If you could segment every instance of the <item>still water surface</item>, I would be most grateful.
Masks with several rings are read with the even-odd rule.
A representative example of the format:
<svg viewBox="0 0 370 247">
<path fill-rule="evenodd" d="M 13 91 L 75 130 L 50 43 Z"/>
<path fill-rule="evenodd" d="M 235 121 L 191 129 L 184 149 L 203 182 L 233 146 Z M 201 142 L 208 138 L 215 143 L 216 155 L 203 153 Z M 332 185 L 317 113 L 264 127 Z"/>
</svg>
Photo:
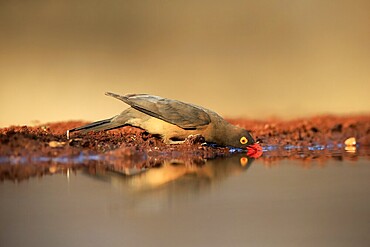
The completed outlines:
<svg viewBox="0 0 370 247">
<path fill-rule="evenodd" d="M 122 175 L 118 172 L 92 172 L 86 168 L 64 174 L 57 174 L 33 178 L 19 182 L 5 180 L 0 185 L 0 246 L 213 246 L 370 246 L 370 162 L 368 158 L 361 158 L 356 161 L 329 159 L 323 166 L 320 162 L 312 161 L 308 170 L 301 160 L 277 160 L 272 167 L 267 167 L 261 159 L 245 165 L 241 160 L 241 156 L 237 155 L 230 158 L 211 160 L 201 167 L 167 164 L 133 176 Z"/>
</svg>

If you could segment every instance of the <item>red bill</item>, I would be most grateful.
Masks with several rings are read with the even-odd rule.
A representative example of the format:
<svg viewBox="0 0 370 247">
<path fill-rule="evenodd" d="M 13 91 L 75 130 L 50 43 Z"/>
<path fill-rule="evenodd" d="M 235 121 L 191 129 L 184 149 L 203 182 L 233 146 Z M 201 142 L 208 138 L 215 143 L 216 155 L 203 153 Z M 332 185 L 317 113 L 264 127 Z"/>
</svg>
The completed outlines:
<svg viewBox="0 0 370 247">
<path fill-rule="evenodd" d="M 247 156 L 254 158 L 257 158 L 261 156 L 263 152 L 262 149 L 262 147 L 257 143 L 253 143 L 255 144 L 246 147 L 247 149 Z"/>
</svg>

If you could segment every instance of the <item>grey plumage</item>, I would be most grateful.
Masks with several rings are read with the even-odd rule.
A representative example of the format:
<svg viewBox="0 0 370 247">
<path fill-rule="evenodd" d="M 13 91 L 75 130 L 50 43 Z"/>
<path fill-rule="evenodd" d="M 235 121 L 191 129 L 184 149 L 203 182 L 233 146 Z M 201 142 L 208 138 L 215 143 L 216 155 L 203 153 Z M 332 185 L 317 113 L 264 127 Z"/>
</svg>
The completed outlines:
<svg viewBox="0 0 370 247">
<path fill-rule="evenodd" d="M 106 95 L 111 96 L 120 100 L 121 100 L 129 105 L 133 108 L 139 111 L 172 124 L 176 125 L 184 129 L 195 129 L 200 126 L 203 126 L 209 124 L 211 120 L 208 114 L 200 107 L 182 102 L 180 101 L 167 99 L 156 96 L 145 94 L 130 94 L 125 96 L 121 96 L 113 93 L 107 92 Z"/>
<path fill-rule="evenodd" d="M 205 108 L 179 101 L 146 94 L 130 94 L 123 96 L 108 92 L 106 95 L 116 98 L 126 103 L 131 106 L 120 114 L 111 118 L 99 121 L 66 131 L 68 138 L 70 132 L 78 131 L 82 132 L 108 130 L 117 128 L 128 125 L 139 127 L 150 133 L 160 135 L 166 143 L 175 143 L 175 141 L 183 140 L 190 135 L 202 135 L 206 141 L 226 146 L 245 147 L 254 143 L 254 140 L 246 130 L 230 124 L 216 113 Z M 246 142 L 244 143 L 241 138 L 245 138 Z"/>
</svg>

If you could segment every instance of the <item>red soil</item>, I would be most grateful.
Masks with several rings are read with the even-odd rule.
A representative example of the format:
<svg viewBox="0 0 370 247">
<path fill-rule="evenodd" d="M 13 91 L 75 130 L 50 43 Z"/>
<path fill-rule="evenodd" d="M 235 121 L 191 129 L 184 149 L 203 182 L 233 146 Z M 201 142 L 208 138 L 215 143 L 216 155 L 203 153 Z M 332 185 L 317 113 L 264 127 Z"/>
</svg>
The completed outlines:
<svg viewBox="0 0 370 247">
<path fill-rule="evenodd" d="M 127 126 L 116 130 L 85 134 L 73 133 L 68 141 L 66 137 L 66 130 L 85 124 L 85 122 L 70 121 L 66 122 L 50 123 L 35 127 L 25 126 L 13 126 L 0 129 L 0 179 L 33 176 L 38 174 L 51 173 L 55 167 L 69 167 L 79 165 L 86 165 L 91 162 L 95 164 L 103 161 L 87 161 L 82 164 L 77 164 L 71 161 L 60 164 L 50 158 L 57 157 L 75 157 L 81 154 L 86 155 L 100 155 L 109 160 L 119 157 L 115 162 L 120 162 L 126 166 L 151 167 L 159 165 L 163 162 L 174 160 L 189 164 L 204 164 L 204 160 L 231 155 L 228 148 L 222 147 L 214 147 L 202 145 L 204 141 L 201 137 L 192 138 L 180 145 L 166 145 L 158 138 L 140 129 Z M 366 147 L 370 147 L 370 115 L 362 115 L 358 116 L 323 116 L 285 121 L 275 119 L 262 121 L 243 119 L 229 119 L 230 122 L 250 130 L 252 134 L 260 143 L 263 148 L 274 146 L 274 151 L 267 151 L 261 158 L 267 166 L 273 164 L 274 160 L 285 158 L 309 161 L 313 159 L 326 160 L 331 157 L 355 159 L 360 155 L 369 157 Z M 340 146 L 349 137 L 354 137 L 359 145 L 347 152 Z M 319 151 L 307 151 L 307 147 L 311 147 L 317 145 L 332 145 L 337 151 L 335 155 L 326 149 Z M 45 162 L 35 161 L 35 157 L 46 157 L 51 159 Z"/>
</svg>

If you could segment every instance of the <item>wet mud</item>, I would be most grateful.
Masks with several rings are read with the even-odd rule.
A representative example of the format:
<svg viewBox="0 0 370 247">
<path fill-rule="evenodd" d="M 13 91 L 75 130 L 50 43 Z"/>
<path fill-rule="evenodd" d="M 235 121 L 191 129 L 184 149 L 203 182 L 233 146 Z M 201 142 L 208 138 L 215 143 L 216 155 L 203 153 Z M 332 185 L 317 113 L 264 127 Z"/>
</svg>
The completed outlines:
<svg viewBox="0 0 370 247">
<path fill-rule="evenodd" d="M 87 122 L 75 121 L 43 124 L 39 126 L 13 126 L 0 129 L 0 179 L 21 180 L 29 177 L 71 172 L 80 169 L 86 169 L 91 172 L 113 171 L 128 175 L 139 173 L 149 168 L 162 166 L 164 163 L 179 164 L 187 166 L 203 166 L 207 160 L 233 156 L 236 152 L 241 166 L 248 166 L 256 157 L 248 157 L 246 151 L 210 145 L 204 145 L 204 139 L 200 136 L 189 138 L 184 144 L 172 145 L 164 144 L 161 139 L 140 129 L 128 126 L 118 129 L 105 132 L 93 132 L 85 134 L 74 133 L 68 141 L 66 137 L 66 130 L 85 124 Z M 261 120 L 237 119 L 227 119 L 231 123 L 246 128 L 260 143 L 263 149 L 263 154 L 259 159 L 267 166 L 272 166 L 282 159 L 292 159 L 301 160 L 302 167 L 310 167 L 313 159 L 324 165 L 328 159 L 336 159 L 355 160 L 361 157 L 369 158 L 370 136 L 370 114 L 359 116 L 322 116 L 285 121 L 277 119 Z"/>
</svg>

